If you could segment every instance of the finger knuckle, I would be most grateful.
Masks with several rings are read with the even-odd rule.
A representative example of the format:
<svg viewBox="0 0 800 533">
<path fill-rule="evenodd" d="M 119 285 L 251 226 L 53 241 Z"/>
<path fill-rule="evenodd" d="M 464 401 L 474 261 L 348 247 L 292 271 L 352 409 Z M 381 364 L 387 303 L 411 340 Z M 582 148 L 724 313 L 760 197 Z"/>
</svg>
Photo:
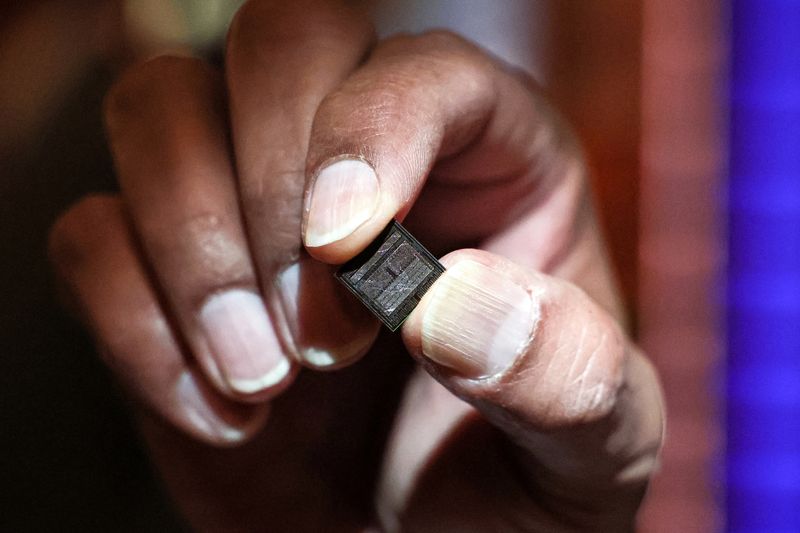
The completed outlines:
<svg viewBox="0 0 800 533">
<path fill-rule="evenodd" d="M 374 31 L 371 22 L 363 14 L 346 3 L 338 1 L 321 3 L 307 0 L 292 2 L 249 0 L 240 7 L 229 26 L 226 49 L 228 53 L 237 53 L 243 50 L 256 51 L 268 51 L 273 48 L 295 44 L 328 43 L 333 40 L 346 42 L 352 40 L 362 42 L 371 38 Z"/>
<path fill-rule="evenodd" d="M 112 307 L 101 315 L 95 312 L 90 314 L 90 326 L 95 339 L 100 357 L 119 378 L 123 380 L 123 384 L 136 390 L 138 384 L 147 382 L 150 377 L 146 374 L 153 366 L 172 367 L 161 370 L 167 373 L 179 373 L 178 363 L 164 352 L 180 349 L 173 336 L 172 328 L 160 307 L 154 302 L 131 304 L 120 299 L 115 299 Z M 124 321 L 120 319 L 121 315 L 125 317 Z"/>
<path fill-rule="evenodd" d="M 111 217 L 117 216 L 119 208 L 119 201 L 111 195 L 90 195 L 83 198 L 68 208 L 55 222 L 49 231 L 47 246 L 48 256 L 51 262 L 63 268 L 68 269 L 84 262 L 87 255 L 103 241 L 102 234 L 98 230 L 106 225 Z"/>
<path fill-rule="evenodd" d="M 177 83 L 185 82 L 189 87 L 214 74 L 210 66 L 198 58 L 172 55 L 161 55 L 129 67 L 114 83 L 106 95 L 104 102 L 104 115 L 108 124 L 112 125 L 124 117 L 133 116 L 140 116 L 149 109 L 159 105 L 164 99 L 176 92 L 174 89 Z"/>
<path fill-rule="evenodd" d="M 383 80 L 361 87 L 350 86 L 329 95 L 324 99 L 315 116 L 307 162 L 309 169 L 318 169 L 334 154 L 347 154 L 364 158 L 369 161 L 391 164 L 400 171 L 403 154 L 414 152 L 413 145 L 418 132 L 413 126 L 427 127 L 424 117 L 427 101 L 417 101 L 416 105 L 410 92 L 402 90 L 403 78 L 393 80 Z M 412 113 L 416 120 L 408 120 Z"/>
<path fill-rule="evenodd" d="M 266 3 L 251 0 L 246 2 L 239 8 L 234 16 L 228 29 L 226 40 L 226 50 L 229 51 L 243 45 L 251 43 L 258 40 L 264 33 L 259 26 L 258 21 L 263 18 L 266 8 Z"/>
<path fill-rule="evenodd" d="M 185 286 L 191 287 L 190 299 L 198 300 L 222 286 L 255 286 L 256 284 L 247 251 L 244 247 L 236 229 L 238 222 L 233 219 L 231 214 L 205 210 L 197 210 L 183 215 L 176 221 L 155 220 L 152 225 L 142 226 L 141 230 L 149 256 L 155 258 L 160 258 L 170 270 L 174 269 L 183 273 Z"/>
<path fill-rule="evenodd" d="M 617 402 L 622 381 L 622 361 L 625 350 L 621 336 L 616 328 L 603 328 L 603 330 L 594 332 L 593 342 L 586 346 L 583 353 L 578 352 L 575 356 L 583 361 L 580 378 L 567 393 L 570 400 L 566 404 L 566 413 L 569 418 L 576 417 L 578 422 L 594 421 L 604 418 L 612 412 Z"/>
<path fill-rule="evenodd" d="M 497 73 L 495 64 L 481 49 L 461 36 L 448 30 L 434 30 L 415 36 L 401 36 L 395 37 L 384 45 L 383 55 L 391 57 L 393 65 L 391 79 L 405 79 L 407 84 L 413 87 L 429 87 L 433 85 L 446 92 L 456 91 L 465 98 L 485 99 L 493 94 L 495 80 Z"/>
<path fill-rule="evenodd" d="M 368 84 L 352 84 L 343 90 L 332 93 L 324 99 L 319 109 L 318 116 L 320 120 L 318 124 L 326 131 L 336 133 L 341 118 L 347 116 L 353 136 L 367 138 L 380 133 L 393 124 L 398 124 L 404 110 L 414 109 L 407 101 L 410 97 L 411 85 L 408 79 L 401 76 L 387 76 L 380 80 L 376 80 Z"/>
<path fill-rule="evenodd" d="M 532 345 L 521 360 L 519 371 L 509 374 L 504 387 L 490 390 L 495 402 L 506 403 L 514 419 L 536 431 L 556 431 L 590 427 L 608 420 L 616 411 L 625 388 L 625 370 L 630 357 L 630 345 L 625 334 L 611 316 L 604 311 L 581 290 L 573 286 L 563 286 L 542 302 Z"/>
<path fill-rule="evenodd" d="M 419 42 L 424 46 L 431 49 L 455 52 L 461 52 L 470 51 L 475 47 L 472 43 L 457 33 L 447 29 L 436 28 L 422 33 L 418 36 Z"/>
<path fill-rule="evenodd" d="M 140 220 L 141 230 L 150 252 L 154 257 L 168 257 L 180 252 L 208 257 L 220 254 L 219 246 L 228 240 L 225 236 L 227 232 L 228 224 L 224 215 L 213 211 L 199 210 L 190 210 L 173 219 L 158 217 Z"/>
<path fill-rule="evenodd" d="M 417 36 L 418 47 L 437 60 L 451 67 L 473 71 L 482 74 L 491 71 L 493 64 L 491 58 L 478 46 L 461 35 L 448 30 L 432 30 Z"/>
<path fill-rule="evenodd" d="M 303 211 L 297 207 L 302 204 L 303 186 L 305 179 L 305 168 L 279 168 L 274 169 L 268 176 L 256 176 L 251 179 L 241 180 L 239 185 L 242 209 L 249 220 L 259 221 L 259 235 L 271 235 L 270 247 L 279 250 L 296 249 Z"/>
<path fill-rule="evenodd" d="M 570 427 L 586 425 L 605 419 L 615 411 L 624 380 L 624 367 L 627 356 L 626 339 L 618 326 L 607 315 L 598 313 L 596 317 L 587 317 L 579 336 L 580 340 L 577 346 L 562 349 L 564 354 L 570 354 L 564 361 L 569 362 L 570 370 L 562 386 L 555 390 L 555 394 L 546 405 L 549 417 L 556 425 Z"/>
<path fill-rule="evenodd" d="M 300 35 L 314 22 L 312 21 L 306 24 L 297 24 L 296 15 L 292 12 L 296 9 L 289 3 L 275 1 L 249 0 L 238 9 L 229 27 L 227 38 L 228 47 L 244 44 L 265 45 Z M 309 10 L 306 15 L 312 17 L 318 12 Z"/>
</svg>

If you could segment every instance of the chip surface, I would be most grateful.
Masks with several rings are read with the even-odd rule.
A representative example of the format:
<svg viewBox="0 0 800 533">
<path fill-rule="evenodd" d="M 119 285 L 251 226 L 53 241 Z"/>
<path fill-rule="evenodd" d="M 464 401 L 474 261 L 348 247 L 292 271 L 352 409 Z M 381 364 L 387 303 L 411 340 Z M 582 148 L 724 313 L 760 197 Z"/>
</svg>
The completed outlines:
<svg viewBox="0 0 800 533">
<path fill-rule="evenodd" d="M 390 330 L 394 331 L 398 329 L 433 283 L 445 270 L 432 254 L 425 249 L 414 237 L 397 222 L 393 220 L 369 246 L 357 256 L 342 266 L 336 273 L 336 277 L 354 293 Z"/>
</svg>

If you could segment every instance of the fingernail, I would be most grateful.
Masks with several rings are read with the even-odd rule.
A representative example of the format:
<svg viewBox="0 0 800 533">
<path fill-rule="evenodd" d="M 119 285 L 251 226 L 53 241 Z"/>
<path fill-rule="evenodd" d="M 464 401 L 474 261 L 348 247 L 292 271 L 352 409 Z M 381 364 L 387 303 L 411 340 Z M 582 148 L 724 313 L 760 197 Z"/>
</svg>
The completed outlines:
<svg viewBox="0 0 800 533">
<path fill-rule="evenodd" d="M 424 355 L 439 364 L 448 367 L 465 377 L 474 378 L 496 375 L 509 368 L 526 347 L 532 336 L 534 319 L 532 315 L 533 301 L 528 291 L 504 274 L 472 260 L 463 260 L 450 267 L 433 285 L 422 319 L 422 350 Z"/>
<path fill-rule="evenodd" d="M 377 208 L 379 197 L 379 186 L 377 177 L 373 168 L 362 160 L 354 159 L 344 159 L 332 163 L 321 170 L 314 181 L 306 206 L 307 211 L 304 238 L 306 246 L 319 247 L 345 238 L 371 217 Z"/>
<path fill-rule="evenodd" d="M 229 423 L 221 416 L 214 412 L 205 396 L 199 387 L 195 377 L 187 371 L 181 374 L 176 385 L 176 393 L 178 402 L 186 417 L 195 430 L 215 441 L 227 443 L 234 443 L 242 441 L 247 435 L 246 427 L 238 427 Z"/>
<path fill-rule="evenodd" d="M 361 323 L 355 331 L 347 316 L 341 316 L 342 307 L 341 296 L 332 292 L 334 285 L 322 281 L 322 276 L 332 278 L 329 266 L 312 260 L 302 260 L 285 268 L 278 274 L 276 283 L 284 315 L 292 332 L 292 343 L 297 355 L 306 365 L 320 369 L 337 367 L 345 363 L 364 351 L 371 343 L 373 339 L 370 328 L 365 328 Z"/>
<path fill-rule="evenodd" d="M 289 373 L 290 365 L 272 328 L 264 305 L 260 297 L 253 292 L 237 289 L 214 295 L 205 303 L 200 314 L 202 324 L 214 357 L 226 381 L 233 390 L 245 394 L 251 394 L 277 384 Z"/>
</svg>

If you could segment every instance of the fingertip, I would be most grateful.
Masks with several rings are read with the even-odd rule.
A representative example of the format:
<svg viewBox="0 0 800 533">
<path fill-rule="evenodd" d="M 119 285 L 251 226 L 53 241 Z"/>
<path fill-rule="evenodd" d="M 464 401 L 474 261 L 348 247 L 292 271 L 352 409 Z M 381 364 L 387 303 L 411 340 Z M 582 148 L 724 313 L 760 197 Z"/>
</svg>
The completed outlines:
<svg viewBox="0 0 800 533">
<path fill-rule="evenodd" d="M 232 288 L 209 296 L 202 305 L 198 317 L 208 353 L 204 350 L 199 350 L 200 359 L 209 378 L 230 398 L 250 403 L 263 401 L 278 394 L 288 386 L 294 375 L 294 365 L 286 354 L 260 295 L 254 291 L 238 288 Z"/>
<path fill-rule="evenodd" d="M 324 163 L 312 178 L 305 201 L 304 220 L 304 241 L 307 246 L 317 248 L 339 241 L 350 235 L 374 215 L 380 202 L 381 189 L 375 169 L 365 159 L 349 156 L 334 157 Z"/>
<path fill-rule="evenodd" d="M 539 316 L 538 306 L 530 287 L 511 276 L 507 265 L 493 256 L 475 251 L 466 251 L 443 259 L 448 268 L 425 295 L 404 329 L 404 337 L 410 348 L 440 367 L 467 379 L 479 379 L 500 375 L 512 366 L 530 344 Z"/>
<path fill-rule="evenodd" d="M 316 347 L 309 347 L 300 352 L 301 361 L 305 366 L 318 371 L 328 371 L 337 370 L 349 366 L 359 360 L 369 350 L 377 336 L 377 327 L 375 327 L 349 342 L 328 348 Z"/>
<path fill-rule="evenodd" d="M 284 382 L 289 375 L 291 370 L 291 364 L 287 358 L 281 357 L 273 368 L 267 371 L 262 375 L 254 379 L 234 378 L 229 378 L 228 382 L 233 390 L 237 393 L 246 397 L 250 397 L 262 393 L 268 389 L 273 390 L 283 382 Z"/>
<path fill-rule="evenodd" d="M 208 444 L 219 447 L 230 447 L 242 444 L 251 439 L 265 424 L 269 411 L 269 405 L 263 402 L 256 404 L 241 404 L 221 397 L 200 377 L 190 370 L 185 370 L 176 381 L 174 391 L 174 400 L 173 423 L 194 437 Z"/>
<path fill-rule="evenodd" d="M 392 209 L 377 213 L 351 232 L 338 240 L 324 244 L 315 244 L 314 240 L 307 239 L 304 232 L 304 245 L 309 255 L 320 262 L 333 265 L 340 265 L 351 259 L 366 248 L 380 233 L 392 219 L 395 213 Z"/>
<path fill-rule="evenodd" d="M 305 195 L 302 231 L 304 244 L 309 254 L 317 260 L 330 264 L 341 264 L 352 258 L 369 245 L 372 241 L 398 213 L 399 205 L 394 194 L 378 175 L 373 165 L 360 156 L 345 155 L 330 158 L 320 165 L 320 169 L 311 178 Z"/>
<path fill-rule="evenodd" d="M 371 315 L 334 276 L 335 267 L 307 257 L 281 271 L 277 276 L 275 288 L 270 297 L 270 311 L 278 325 L 278 330 L 294 360 L 305 367 L 317 370 L 334 370 L 353 363 L 368 351 L 378 334 L 378 323 Z"/>
<path fill-rule="evenodd" d="M 448 270 L 433 286 L 411 318 L 404 336 L 408 345 L 433 366 L 434 376 L 460 396 L 480 402 L 498 405 L 541 427 L 570 427 L 602 419 L 615 407 L 623 380 L 625 361 L 629 358 L 628 341 L 616 321 L 585 293 L 573 284 L 521 267 L 502 257 L 476 250 L 461 250 L 442 259 Z"/>
<path fill-rule="evenodd" d="M 253 405 L 262 403 L 277 397 L 287 390 L 294 381 L 300 369 L 296 363 L 284 357 L 276 367 L 259 377 L 252 379 L 238 379 L 226 378 L 222 385 L 218 386 L 219 392 L 229 400 L 245 404 Z"/>
</svg>

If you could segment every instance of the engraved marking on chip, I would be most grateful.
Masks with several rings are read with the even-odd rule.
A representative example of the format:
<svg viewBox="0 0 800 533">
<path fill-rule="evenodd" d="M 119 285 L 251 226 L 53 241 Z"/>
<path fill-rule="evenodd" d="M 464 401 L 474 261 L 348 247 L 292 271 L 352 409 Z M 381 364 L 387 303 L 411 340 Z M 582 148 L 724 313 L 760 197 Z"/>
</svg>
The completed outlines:
<svg viewBox="0 0 800 533">
<path fill-rule="evenodd" d="M 388 327 L 394 331 L 401 325 L 436 279 L 444 272 L 444 267 L 415 239 L 397 221 L 392 221 L 381 233 L 363 252 L 340 268 L 335 276 L 345 285 Z"/>
<path fill-rule="evenodd" d="M 360 268 L 350 276 L 350 280 L 354 283 L 357 283 L 375 264 L 383 259 L 383 255 L 400 239 L 400 235 L 397 233 L 393 233 L 387 241 L 382 244 L 376 254 Z"/>
</svg>

